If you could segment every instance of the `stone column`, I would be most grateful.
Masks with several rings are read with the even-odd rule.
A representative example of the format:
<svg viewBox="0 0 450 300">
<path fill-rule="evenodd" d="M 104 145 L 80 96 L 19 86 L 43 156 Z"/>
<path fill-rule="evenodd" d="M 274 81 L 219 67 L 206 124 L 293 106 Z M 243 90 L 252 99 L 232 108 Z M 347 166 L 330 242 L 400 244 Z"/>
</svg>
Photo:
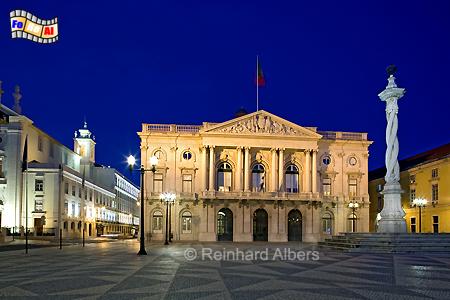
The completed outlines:
<svg viewBox="0 0 450 300">
<path fill-rule="evenodd" d="M 305 192 L 311 192 L 311 187 L 310 182 L 311 174 L 310 167 L 311 163 L 310 160 L 310 156 L 311 150 L 308 149 L 304 151 L 305 155 Z"/>
<path fill-rule="evenodd" d="M 398 124 L 398 107 L 397 102 L 404 94 L 405 90 L 396 86 L 394 74 L 396 70 L 396 66 L 389 66 L 387 70 L 389 76 L 388 80 L 388 84 L 385 89 L 378 95 L 381 100 L 386 102 L 386 116 L 387 120 L 386 135 L 386 142 L 387 146 L 385 158 L 386 172 L 384 189 L 382 193 L 384 197 L 384 207 L 380 214 L 381 218 L 379 222 L 378 232 L 391 233 L 402 233 L 406 232 L 406 222 L 404 218 L 405 213 L 401 206 L 401 196 L 402 190 L 399 182 L 400 178 L 400 171 L 398 161 L 399 144 L 397 136 Z"/>
<path fill-rule="evenodd" d="M 284 192 L 284 150 L 286 149 L 280 147 L 279 152 L 278 173 L 278 187 L 280 192 Z"/>
<path fill-rule="evenodd" d="M 277 155 L 275 147 L 270 150 L 271 152 L 271 157 L 272 155 L 271 162 L 271 182 L 270 191 L 272 192 L 276 192 L 277 190 Z"/>
<path fill-rule="evenodd" d="M 215 173 L 214 162 L 214 156 L 215 158 L 214 151 L 214 147 L 216 146 L 209 146 L 209 191 L 213 191 L 215 190 L 215 186 L 214 181 L 215 183 L 214 177 Z"/>
<path fill-rule="evenodd" d="M 237 158 L 237 165 L 235 173 L 235 190 L 237 191 L 241 191 L 242 189 L 241 179 L 242 175 L 242 147 L 238 147 L 236 148 Z"/>
<path fill-rule="evenodd" d="M 208 147 L 204 146 L 202 147 L 201 148 L 202 155 L 201 162 L 201 183 L 202 181 L 201 187 L 202 191 L 206 191 L 208 188 L 207 182 L 208 174 L 207 155 L 207 148 Z"/>
<path fill-rule="evenodd" d="M 317 192 L 317 150 L 313 150 L 312 153 L 312 192 L 315 193 Z"/>
<path fill-rule="evenodd" d="M 250 186 L 249 182 L 250 178 L 249 174 L 250 168 L 250 157 L 249 153 L 250 147 L 245 147 L 244 164 L 244 189 L 246 192 L 250 191 Z"/>
</svg>

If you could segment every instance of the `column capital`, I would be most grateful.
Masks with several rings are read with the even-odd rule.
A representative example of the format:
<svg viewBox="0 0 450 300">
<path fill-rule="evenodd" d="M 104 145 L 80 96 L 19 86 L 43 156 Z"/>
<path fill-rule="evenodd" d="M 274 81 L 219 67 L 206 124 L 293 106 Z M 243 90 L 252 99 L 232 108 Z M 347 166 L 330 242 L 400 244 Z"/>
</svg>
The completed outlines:
<svg viewBox="0 0 450 300">
<path fill-rule="evenodd" d="M 247 152 L 248 151 L 252 148 L 248 146 L 244 146 L 244 148 Z"/>
<path fill-rule="evenodd" d="M 304 152 L 305 153 L 309 153 L 313 150 L 311 149 L 304 149 L 303 153 Z"/>
<path fill-rule="evenodd" d="M 280 151 L 284 151 L 287 149 L 283 147 L 279 148 L 276 149 Z"/>
<path fill-rule="evenodd" d="M 276 152 L 278 149 L 279 148 L 270 148 L 270 152 Z"/>
<path fill-rule="evenodd" d="M 236 150 L 242 150 L 243 148 L 243 146 L 238 146 L 237 145 Z"/>
</svg>

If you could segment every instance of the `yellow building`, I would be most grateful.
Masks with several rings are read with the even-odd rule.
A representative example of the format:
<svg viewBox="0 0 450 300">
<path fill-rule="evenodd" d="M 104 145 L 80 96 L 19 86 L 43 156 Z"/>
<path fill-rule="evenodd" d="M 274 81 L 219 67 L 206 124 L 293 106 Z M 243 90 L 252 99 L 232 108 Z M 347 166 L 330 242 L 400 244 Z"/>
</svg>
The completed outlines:
<svg viewBox="0 0 450 300">
<path fill-rule="evenodd" d="M 450 233 L 450 144 L 445 145 L 400 161 L 400 183 L 404 192 L 402 196 L 402 206 L 406 214 L 405 217 L 407 224 L 408 232 L 439 233 Z M 385 167 L 369 172 L 370 220 L 369 231 L 376 231 L 377 215 L 383 208 L 383 201 L 381 192 L 384 184 Z M 413 200 L 418 198 L 423 198 L 427 200 L 426 205 L 421 208 L 421 214 L 419 214 L 420 208 L 413 204 Z"/>
</svg>

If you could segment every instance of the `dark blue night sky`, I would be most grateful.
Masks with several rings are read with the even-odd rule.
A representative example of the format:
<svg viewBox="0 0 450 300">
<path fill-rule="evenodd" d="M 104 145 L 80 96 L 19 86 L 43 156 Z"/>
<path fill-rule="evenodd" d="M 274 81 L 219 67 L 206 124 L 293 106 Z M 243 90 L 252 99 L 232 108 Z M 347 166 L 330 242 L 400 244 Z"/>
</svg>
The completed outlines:
<svg viewBox="0 0 450 300">
<path fill-rule="evenodd" d="M 266 84 L 260 94 L 260 108 L 304 126 L 317 126 L 320 130 L 358 131 L 369 132 L 369 138 L 375 142 L 371 147 L 370 170 L 384 164 L 385 104 L 376 96 L 387 84 L 386 65 L 398 65 L 397 83 L 408 91 L 400 101 L 399 128 L 400 154 L 402 158 L 449 142 L 450 5 L 449 1 L 172 1 L 86 1 L 34 1 L 0 1 L 0 76 L 5 91 L 2 102 L 12 107 L 12 91 L 15 84 L 21 85 L 23 96 L 23 112 L 41 128 L 71 148 L 73 132 L 81 126 L 85 116 L 97 140 L 97 161 L 117 168 L 125 173 L 125 155 L 139 153 L 139 142 L 136 132 L 140 130 L 142 122 L 159 123 L 199 124 L 203 121 L 219 122 L 230 119 L 242 105 L 249 111 L 255 111 L 255 56 L 260 53 Z M 10 38 L 9 10 L 24 9 L 43 19 L 59 18 L 60 40 L 55 44 L 43 45 L 24 40 Z"/>
</svg>

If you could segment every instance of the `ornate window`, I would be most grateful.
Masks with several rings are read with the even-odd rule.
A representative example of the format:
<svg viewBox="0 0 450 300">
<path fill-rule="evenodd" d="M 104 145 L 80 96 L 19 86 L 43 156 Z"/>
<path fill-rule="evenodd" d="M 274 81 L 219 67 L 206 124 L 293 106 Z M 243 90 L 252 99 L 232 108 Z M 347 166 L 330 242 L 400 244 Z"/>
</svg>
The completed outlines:
<svg viewBox="0 0 450 300">
<path fill-rule="evenodd" d="M 218 182 L 218 191 L 229 191 L 231 190 L 232 182 L 232 168 L 230 164 L 226 162 L 224 162 L 219 165 L 217 176 Z"/>
<path fill-rule="evenodd" d="M 163 174 L 159 173 L 155 173 L 153 177 L 153 192 L 160 193 L 163 191 Z"/>
<path fill-rule="evenodd" d="M 183 152 L 182 156 L 184 160 L 190 160 L 192 157 L 192 153 L 190 151 L 187 151 Z"/>
<path fill-rule="evenodd" d="M 322 220 L 322 230 L 324 234 L 328 234 L 331 235 L 333 231 L 332 230 L 332 217 L 330 213 L 327 212 L 323 215 Z"/>
<path fill-rule="evenodd" d="M 182 213 L 182 233 L 191 233 L 192 231 L 192 216 L 191 212 L 187 211 L 186 211 Z"/>
<path fill-rule="evenodd" d="M 158 210 L 154 212 L 152 218 L 152 231 L 156 233 L 161 233 L 162 231 L 162 229 L 163 215 L 161 211 Z"/>
<path fill-rule="evenodd" d="M 286 169 L 286 175 L 285 173 L 286 181 L 286 192 L 291 193 L 298 193 L 299 189 L 299 172 L 297 166 L 293 165 L 289 165 Z"/>
<path fill-rule="evenodd" d="M 159 161 L 161 162 L 162 161 L 164 157 L 164 153 L 160 150 L 156 150 L 153 154 L 153 156 L 155 156 L 158 160 Z M 149 161 L 150 163 L 150 160 Z"/>
<path fill-rule="evenodd" d="M 192 193 L 192 174 L 183 174 L 182 177 L 182 192 L 187 193 Z"/>
<path fill-rule="evenodd" d="M 331 195 L 331 178 L 323 178 L 322 183 L 323 189 L 323 193 L 326 197 L 327 196 Z"/>
<path fill-rule="evenodd" d="M 351 178 L 349 180 L 348 186 L 349 184 L 349 196 L 357 196 L 357 179 Z"/>
<path fill-rule="evenodd" d="M 348 218 L 348 225 L 347 223 L 348 232 L 356 232 L 357 230 L 357 217 L 355 213 L 351 213 Z"/>
<path fill-rule="evenodd" d="M 261 164 L 257 164 L 253 167 L 252 172 L 252 190 L 255 192 L 263 192 L 265 189 L 265 170 L 263 165 Z"/>
</svg>

